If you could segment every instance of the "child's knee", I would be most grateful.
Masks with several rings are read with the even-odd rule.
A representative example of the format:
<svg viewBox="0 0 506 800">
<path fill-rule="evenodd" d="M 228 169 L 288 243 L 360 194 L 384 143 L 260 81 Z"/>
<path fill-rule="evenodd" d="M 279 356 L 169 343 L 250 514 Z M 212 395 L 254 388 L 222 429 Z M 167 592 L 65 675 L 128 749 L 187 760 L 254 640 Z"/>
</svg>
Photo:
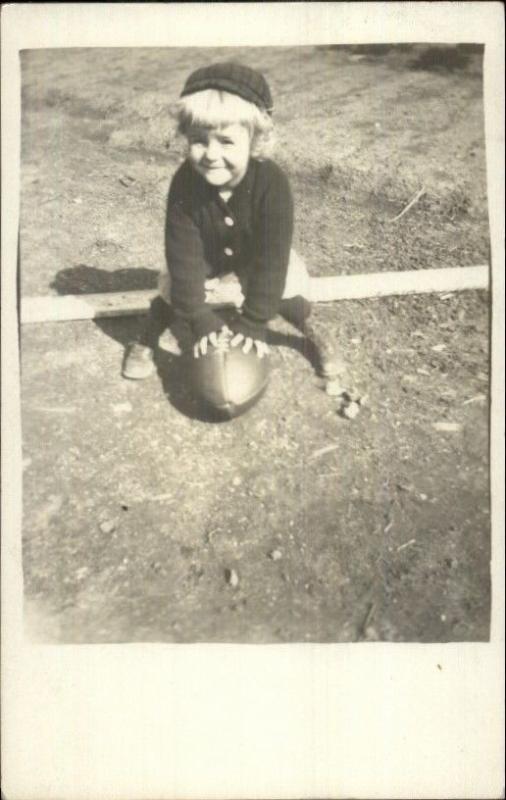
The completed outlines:
<svg viewBox="0 0 506 800">
<path fill-rule="evenodd" d="M 299 328 L 304 324 L 311 314 L 311 304 L 307 299 L 300 295 L 289 298 L 286 298 L 281 301 L 279 312 L 282 317 Z"/>
<path fill-rule="evenodd" d="M 174 316 L 174 313 L 172 308 L 161 295 L 156 295 L 150 303 L 150 313 L 155 317 L 164 320 L 169 325 Z"/>
</svg>

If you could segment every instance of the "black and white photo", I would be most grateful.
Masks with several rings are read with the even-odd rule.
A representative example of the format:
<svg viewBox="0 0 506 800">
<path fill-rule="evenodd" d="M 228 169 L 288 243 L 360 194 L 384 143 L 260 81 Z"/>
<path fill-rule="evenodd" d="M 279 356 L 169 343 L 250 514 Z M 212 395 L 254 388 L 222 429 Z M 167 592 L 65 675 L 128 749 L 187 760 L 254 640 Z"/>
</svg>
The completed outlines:
<svg viewBox="0 0 506 800">
<path fill-rule="evenodd" d="M 503 398 L 504 156 L 497 144 L 504 139 L 504 22 L 495 3 L 387 3 L 15 4 L 2 9 L 2 608 L 2 741 L 6 796 L 47 798 L 400 797 L 498 797 L 502 767 L 500 630 L 504 617 Z"/>
</svg>

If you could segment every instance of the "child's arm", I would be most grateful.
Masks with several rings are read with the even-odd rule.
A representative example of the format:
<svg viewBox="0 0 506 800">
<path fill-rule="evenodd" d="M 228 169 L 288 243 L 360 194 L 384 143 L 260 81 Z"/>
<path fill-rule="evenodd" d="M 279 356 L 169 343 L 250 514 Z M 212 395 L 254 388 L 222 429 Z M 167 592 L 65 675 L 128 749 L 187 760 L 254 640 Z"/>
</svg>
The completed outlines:
<svg viewBox="0 0 506 800">
<path fill-rule="evenodd" d="M 255 250 L 251 272 L 248 276 L 247 289 L 241 315 L 230 325 L 238 343 L 240 334 L 246 340 L 250 339 L 256 342 L 265 342 L 267 332 L 266 328 L 268 321 L 277 316 L 285 285 L 291 247 L 293 230 L 293 199 L 288 179 L 282 170 L 272 162 L 263 163 L 265 184 L 255 214 L 254 234 Z"/>
<path fill-rule="evenodd" d="M 200 231 L 189 211 L 187 194 L 189 189 L 181 170 L 174 177 L 169 194 L 166 219 L 165 236 L 165 246 L 167 263 L 171 278 L 171 302 L 176 312 L 190 324 L 195 339 L 200 339 L 220 330 L 225 322 L 205 302 L 205 282 L 209 272 Z"/>
</svg>

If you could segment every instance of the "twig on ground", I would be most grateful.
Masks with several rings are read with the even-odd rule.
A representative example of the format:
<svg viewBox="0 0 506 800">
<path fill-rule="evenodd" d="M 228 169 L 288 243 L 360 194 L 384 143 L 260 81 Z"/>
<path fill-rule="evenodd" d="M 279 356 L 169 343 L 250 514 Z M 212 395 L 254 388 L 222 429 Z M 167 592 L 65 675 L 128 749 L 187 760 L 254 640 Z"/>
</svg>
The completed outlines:
<svg viewBox="0 0 506 800">
<path fill-rule="evenodd" d="M 416 539 L 412 539 L 408 541 L 397 547 L 397 552 L 399 552 L 404 549 L 416 543 Z"/>
<path fill-rule="evenodd" d="M 426 192 L 425 187 L 422 187 L 413 197 L 410 201 L 405 207 L 397 216 L 390 220 L 391 223 L 395 222 L 402 218 L 412 207 Z"/>
<path fill-rule="evenodd" d="M 343 247 L 347 249 L 358 249 L 363 250 L 365 247 L 365 245 L 355 242 L 351 242 L 353 243 L 345 243 L 344 242 Z"/>
<path fill-rule="evenodd" d="M 463 426 L 459 423 L 442 421 L 443 422 L 436 422 L 431 425 L 436 431 L 445 433 L 459 432 Z"/>
<path fill-rule="evenodd" d="M 144 495 L 142 499 L 150 501 L 165 501 L 170 500 L 171 502 L 175 502 L 173 496 L 173 492 L 169 493 L 150 495 Z"/>
<path fill-rule="evenodd" d="M 338 448 L 341 445 L 338 443 L 334 444 L 328 445 L 315 451 L 310 455 L 309 459 L 315 459 L 321 456 Z"/>
<path fill-rule="evenodd" d="M 372 601 L 369 605 L 365 616 L 362 622 L 359 626 L 357 632 L 356 641 L 360 641 L 363 640 L 367 632 L 367 628 L 376 609 L 376 602 Z"/>
<path fill-rule="evenodd" d="M 365 629 L 370 621 L 375 610 L 376 604 L 375 602 L 372 602 L 369 609 L 367 614 L 364 620 L 363 627 Z"/>
<path fill-rule="evenodd" d="M 60 193 L 49 197 L 43 200 L 39 203 L 39 206 L 51 202 L 60 198 L 64 195 Z"/>
<path fill-rule="evenodd" d="M 466 405 L 477 402 L 485 402 L 487 398 L 486 399 L 486 395 L 482 394 L 478 394 L 466 400 L 462 403 L 462 405 Z"/>
<path fill-rule="evenodd" d="M 206 535 L 206 539 L 209 544 L 212 544 L 212 541 L 214 534 L 218 533 L 221 529 L 222 528 L 216 528 L 209 531 L 208 531 Z"/>
</svg>

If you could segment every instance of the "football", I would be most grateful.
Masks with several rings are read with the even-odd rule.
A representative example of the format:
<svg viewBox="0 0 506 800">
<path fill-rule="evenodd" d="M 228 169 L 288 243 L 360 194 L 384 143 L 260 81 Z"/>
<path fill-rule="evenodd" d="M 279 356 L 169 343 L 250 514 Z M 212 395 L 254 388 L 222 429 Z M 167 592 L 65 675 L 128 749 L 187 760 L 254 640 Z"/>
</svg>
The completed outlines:
<svg viewBox="0 0 506 800">
<path fill-rule="evenodd" d="M 231 347 L 216 347 L 210 346 L 206 354 L 192 359 L 191 370 L 193 389 L 197 396 L 214 415 L 227 419 L 239 416 L 253 406 L 261 397 L 267 386 L 269 374 L 269 361 L 266 355 L 260 358 L 253 347 L 248 353 L 244 353 L 241 346 Z"/>
</svg>

